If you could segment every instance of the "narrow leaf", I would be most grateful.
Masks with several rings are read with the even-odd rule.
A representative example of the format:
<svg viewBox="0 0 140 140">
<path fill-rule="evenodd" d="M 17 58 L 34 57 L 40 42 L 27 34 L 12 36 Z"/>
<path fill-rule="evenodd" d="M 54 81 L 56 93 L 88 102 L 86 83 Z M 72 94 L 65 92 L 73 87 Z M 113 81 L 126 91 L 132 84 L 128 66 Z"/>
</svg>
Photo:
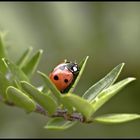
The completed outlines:
<svg viewBox="0 0 140 140">
<path fill-rule="evenodd" d="M 124 63 L 122 63 L 117 66 L 111 71 L 103 78 L 95 84 L 92 86 L 84 93 L 83 98 L 88 100 L 89 102 L 95 98 L 99 93 L 110 86 L 115 82 L 119 75 L 122 70 L 122 69 L 124 65 Z"/>
<path fill-rule="evenodd" d="M 3 35 L 4 34 L 0 33 L 0 70 L 4 75 L 6 72 L 6 68 L 3 62 L 2 63 L 2 58 L 6 58 L 7 57 L 6 53 L 6 49 L 3 41 L 4 39 L 3 40 Z"/>
<path fill-rule="evenodd" d="M 29 81 L 28 77 L 26 76 L 24 72 L 20 69 L 19 68 L 19 67 L 7 59 L 4 58 L 2 59 L 6 66 L 8 72 L 9 69 L 9 73 L 7 74 L 7 78 L 11 81 L 16 81 L 14 80 L 20 81 L 24 80 L 25 81 Z"/>
<path fill-rule="evenodd" d="M 4 42 L 4 37 L 3 39 L 4 35 L 3 37 L 4 34 L 0 33 L 0 58 L 6 57 L 6 53 L 5 46 L 3 40 Z"/>
<path fill-rule="evenodd" d="M 23 54 L 18 61 L 17 64 L 19 67 L 20 68 L 22 68 L 27 62 L 30 56 L 31 52 L 33 48 L 31 47 L 29 47 Z"/>
<path fill-rule="evenodd" d="M 35 110 L 36 109 L 36 105 L 34 101 L 29 97 L 21 91 L 14 87 L 10 86 L 9 86 L 7 90 L 7 95 L 9 100 L 11 101 L 16 105 L 24 109 L 28 112 L 31 112 Z"/>
<path fill-rule="evenodd" d="M 72 92 L 73 92 L 79 81 L 82 75 L 86 65 L 87 61 L 89 57 L 88 55 L 87 57 L 80 62 L 79 66 L 80 70 L 78 74 L 75 78 L 75 80 L 70 87 L 70 88 L 67 92 L 71 93 Z"/>
<path fill-rule="evenodd" d="M 50 90 L 45 86 L 39 86 L 41 87 L 37 87 L 37 89 L 45 94 L 46 94 L 55 100 L 57 100 L 53 93 L 50 91 L 52 90 Z"/>
<path fill-rule="evenodd" d="M 55 117 L 57 118 L 52 118 L 48 121 L 46 126 L 44 128 L 48 129 L 57 130 L 64 130 L 69 128 L 73 126 L 78 122 L 76 121 L 72 121 L 64 120 L 64 118 L 60 117 Z"/>
<path fill-rule="evenodd" d="M 129 83 L 135 80 L 135 78 L 127 78 L 115 84 L 104 90 L 99 94 L 96 96 L 96 98 L 91 101 L 92 104 L 95 110 L 95 111 L 99 108 L 105 103 L 112 97 L 117 93 Z"/>
<path fill-rule="evenodd" d="M 126 114 L 122 113 L 124 114 L 108 114 L 94 118 L 93 122 L 94 121 L 101 123 L 105 123 L 109 124 L 120 123 L 126 122 L 138 119 L 140 119 L 140 115 L 138 114 Z"/>
<path fill-rule="evenodd" d="M 57 105 L 55 101 L 50 97 L 46 94 L 45 94 L 40 91 L 35 87 L 25 81 L 22 81 L 21 84 L 22 87 L 27 93 L 28 94 L 39 104 L 45 109 L 47 110 L 50 115 L 54 113 L 56 110 Z"/>
<path fill-rule="evenodd" d="M 10 87 L 10 82 L 8 81 L 4 75 L 4 73 L 3 75 L 0 71 L 0 94 L 4 99 L 8 98 L 6 96 L 6 90 L 9 85 Z"/>
<path fill-rule="evenodd" d="M 38 65 L 43 52 L 43 50 L 39 50 L 28 62 L 28 63 L 25 64 L 22 69 L 28 77 L 31 77 L 35 71 Z"/>
<path fill-rule="evenodd" d="M 50 88 L 50 89 L 55 96 L 58 100 L 59 101 L 60 101 L 61 95 L 61 94 L 54 84 L 52 82 L 47 75 L 39 71 L 37 72 L 40 74 L 44 81 L 46 85 L 46 87 Z"/>
<path fill-rule="evenodd" d="M 66 94 L 62 96 L 62 102 L 64 103 L 64 107 L 66 105 L 67 106 L 68 105 L 75 108 L 78 112 L 82 114 L 88 119 L 90 118 L 94 111 L 94 109 L 92 105 L 93 104 L 88 103 L 87 101 L 82 98 L 78 96 L 73 94 L 72 92 L 72 94 L 68 93 L 69 94 Z"/>
</svg>

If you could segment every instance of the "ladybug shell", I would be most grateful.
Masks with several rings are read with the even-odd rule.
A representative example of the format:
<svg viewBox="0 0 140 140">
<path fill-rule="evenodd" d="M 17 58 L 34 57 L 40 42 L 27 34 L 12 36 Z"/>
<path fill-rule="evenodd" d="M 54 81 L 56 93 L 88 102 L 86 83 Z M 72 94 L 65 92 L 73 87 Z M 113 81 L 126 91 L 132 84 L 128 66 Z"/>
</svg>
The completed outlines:
<svg viewBox="0 0 140 140">
<path fill-rule="evenodd" d="M 55 69 L 54 69 L 52 73 L 50 73 L 49 77 L 51 80 L 55 85 L 60 92 L 63 92 L 71 83 L 73 79 L 73 73 L 70 71 L 65 67 L 67 65 L 63 64 L 58 65 Z"/>
</svg>

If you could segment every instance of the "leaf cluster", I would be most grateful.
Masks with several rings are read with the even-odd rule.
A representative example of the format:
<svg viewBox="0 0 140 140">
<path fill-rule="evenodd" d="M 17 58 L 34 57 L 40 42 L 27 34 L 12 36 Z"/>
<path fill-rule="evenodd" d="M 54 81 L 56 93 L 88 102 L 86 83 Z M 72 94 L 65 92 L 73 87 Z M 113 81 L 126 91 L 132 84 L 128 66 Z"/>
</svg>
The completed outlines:
<svg viewBox="0 0 140 140">
<path fill-rule="evenodd" d="M 13 105 L 20 108 L 25 110 L 28 113 L 34 112 L 38 112 L 46 115 L 50 118 L 44 128 L 51 129 L 65 129 L 70 127 L 74 125 L 79 122 L 86 123 L 98 122 L 99 123 L 106 123 L 110 124 L 119 123 L 125 122 L 140 118 L 140 114 L 132 114 L 128 113 L 118 114 L 105 114 L 101 116 L 94 116 L 95 112 L 99 109 L 109 100 L 128 84 L 136 79 L 132 77 L 129 77 L 116 83 L 115 82 L 120 74 L 124 66 L 124 63 L 119 64 L 114 68 L 104 77 L 88 89 L 82 96 L 78 96 L 74 90 L 78 83 L 83 73 L 87 63 L 89 56 L 86 57 L 78 63 L 80 70 L 77 76 L 71 85 L 66 94 L 61 94 L 54 85 L 46 74 L 37 70 L 38 65 L 41 59 L 42 53 L 43 55 L 43 50 L 39 50 L 32 55 L 32 47 L 29 47 L 14 64 L 8 57 L 4 43 L 3 35 L 1 33 L 0 38 L 0 91 L 1 101 L 9 105 Z M 37 72 L 43 80 L 43 83 L 41 87 L 36 87 L 32 84 L 31 80 L 32 76 Z"/>
</svg>

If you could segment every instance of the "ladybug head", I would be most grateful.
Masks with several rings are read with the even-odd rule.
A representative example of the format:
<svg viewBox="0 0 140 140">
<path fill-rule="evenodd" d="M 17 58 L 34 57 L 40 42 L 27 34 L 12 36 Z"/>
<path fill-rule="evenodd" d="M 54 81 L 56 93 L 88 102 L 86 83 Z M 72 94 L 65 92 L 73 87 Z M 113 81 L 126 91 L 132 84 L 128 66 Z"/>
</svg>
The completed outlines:
<svg viewBox="0 0 140 140">
<path fill-rule="evenodd" d="M 79 68 L 77 63 L 69 62 L 67 60 L 66 65 L 66 66 L 70 72 L 71 71 L 75 76 L 79 71 Z"/>
</svg>

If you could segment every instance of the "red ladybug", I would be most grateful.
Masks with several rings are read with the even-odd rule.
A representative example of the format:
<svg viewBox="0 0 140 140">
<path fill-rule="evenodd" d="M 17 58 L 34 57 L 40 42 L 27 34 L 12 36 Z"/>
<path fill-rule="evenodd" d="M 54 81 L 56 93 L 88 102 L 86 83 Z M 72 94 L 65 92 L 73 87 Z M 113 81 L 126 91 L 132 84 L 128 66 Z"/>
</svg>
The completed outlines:
<svg viewBox="0 0 140 140">
<path fill-rule="evenodd" d="M 65 62 L 60 64 L 54 68 L 54 70 L 50 73 L 49 77 L 51 80 L 55 85 L 60 92 L 63 93 L 65 89 L 67 89 L 73 81 L 75 77 L 78 73 L 79 69 L 77 64 L 72 62 L 69 62 L 65 61 Z"/>
</svg>

